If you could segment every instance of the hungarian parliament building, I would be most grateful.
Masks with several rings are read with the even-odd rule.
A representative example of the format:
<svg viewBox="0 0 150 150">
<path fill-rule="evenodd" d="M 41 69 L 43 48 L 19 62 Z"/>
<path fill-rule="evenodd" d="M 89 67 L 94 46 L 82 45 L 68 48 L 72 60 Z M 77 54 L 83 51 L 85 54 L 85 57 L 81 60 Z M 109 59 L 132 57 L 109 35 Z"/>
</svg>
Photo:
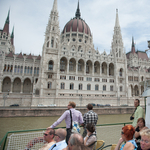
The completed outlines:
<svg viewBox="0 0 150 150">
<path fill-rule="evenodd" d="M 133 36 L 131 42 L 131 50 L 127 53 L 125 52 L 118 15 L 118 10 L 116 10 L 116 18 L 114 18 L 114 32 L 113 34 L 110 53 L 108 55 L 104 50 L 101 54 L 98 50 L 94 50 L 93 37 L 90 28 L 86 22 L 82 19 L 78 1 L 78 3 L 74 18 L 68 21 L 60 34 L 58 9 L 57 8 L 57 0 L 54 0 L 48 23 L 46 28 L 42 52 L 42 56 L 37 56 L 20 52 L 20 54 L 15 54 L 14 37 L 14 28 L 10 33 L 9 28 L 9 11 L 2 30 L 0 28 L 0 106 L 8 106 L 14 104 L 19 104 L 19 106 L 29 106 L 46 105 L 67 106 L 69 101 L 75 101 L 78 106 L 85 106 L 89 103 L 99 104 L 115 106 L 125 105 L 133 106 L 133 101 L 137 98 L 141 100 L 141 104 L 144 104 L 144 100 L 141 96 L 144 90 L 144 86 L 139 83 L 150 79 L 150 60 L 145 51 L 136 51 Z"/>
</svg>

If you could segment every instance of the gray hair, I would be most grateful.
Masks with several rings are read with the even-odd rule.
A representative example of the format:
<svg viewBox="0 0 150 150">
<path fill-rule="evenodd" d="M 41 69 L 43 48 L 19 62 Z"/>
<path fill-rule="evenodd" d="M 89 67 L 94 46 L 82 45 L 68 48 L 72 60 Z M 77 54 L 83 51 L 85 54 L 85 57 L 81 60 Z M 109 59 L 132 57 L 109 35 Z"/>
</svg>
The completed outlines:
<svg viewBox="0 0 150 150">
<path fill-rule="evenodd" d="M 140 133 L 141 136 L 148 136 L 146 137 L 150 138 L 150 129 L 144 129 L 146 130 L 142 130 Z"/>
<path fill-rule="evenodd" d="M 71 135 L 69 141 L 71 146 L 81 144 L 85 143 L 84 142 L 82 135 L 78 133 L 75 133 Z"/>
</svg>

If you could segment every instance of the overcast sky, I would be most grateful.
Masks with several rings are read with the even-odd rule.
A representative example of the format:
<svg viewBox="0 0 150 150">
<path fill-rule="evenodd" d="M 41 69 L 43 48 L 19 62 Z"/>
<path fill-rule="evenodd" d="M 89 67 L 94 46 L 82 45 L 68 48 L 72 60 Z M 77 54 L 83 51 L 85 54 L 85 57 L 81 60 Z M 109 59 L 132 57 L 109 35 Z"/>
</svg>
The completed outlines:
<svg viewBox="0 0 150 150">
<path fill-rule="evenodd" d="M 93 35 L 93 43 L 96 50 L 98 48 L 101 54 L 105 50 L 109 54 L 110 52 L 116 15 L 116 9 L 118 9 L 119 15 L 119 19 L 124 45 L 126 52 L 130 51 L 131 49 L 132 36 L 134 37 L 136 45 L 136 49 L 143 51 L 147 48 L 147 40 L 150 40 L 150 0 L 89 0 L 79 0 L 80 4 L 81 17 L 89 26 Z M 44 41 L 44 35 L 54 0 L 0 0 L 0 28 L 2 29 L 4 25 L 9 9 L 10 9 L 10 34 L 14 25 L 14 37 L 15 52 L 20 54 L 20 52 L 29 54 L 30 53 L 36 55 L 42 54 L 42 48 Z M 75 16 L 78 0 L 57 0 L 59 16 L 60 30 L 61 32 L 65 25 L 69 20 Z"/>
</svg>

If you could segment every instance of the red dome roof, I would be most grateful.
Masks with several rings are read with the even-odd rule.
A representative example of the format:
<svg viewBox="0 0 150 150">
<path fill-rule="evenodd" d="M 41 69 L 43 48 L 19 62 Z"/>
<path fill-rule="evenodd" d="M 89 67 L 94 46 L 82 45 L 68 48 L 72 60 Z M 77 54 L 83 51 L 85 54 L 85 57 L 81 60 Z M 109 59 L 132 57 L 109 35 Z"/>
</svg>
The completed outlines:
<svg viewBox="0 0 150 150">
<path fill-rule="evenodd" d="M 86 23 L 85 21 L 78 17 L 74 17 L 76 18 L 71 19 L 65 26 L 62 33 L 69 32 L 73 31 L 71 32 L 77 32 L 77 28 L 78 30 L 78 32 L 84 33 L 84 31 L 86 35 L 87 34 L 91 36 L 91 32 L 89 27 Z"/>
</svg>

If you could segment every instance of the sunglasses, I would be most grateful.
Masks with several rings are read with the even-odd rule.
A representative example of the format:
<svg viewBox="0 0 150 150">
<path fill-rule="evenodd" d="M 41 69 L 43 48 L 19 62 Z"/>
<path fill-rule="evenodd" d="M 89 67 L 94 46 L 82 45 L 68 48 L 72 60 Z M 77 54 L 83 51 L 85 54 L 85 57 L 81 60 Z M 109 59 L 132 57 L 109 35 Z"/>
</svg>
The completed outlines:
<svg viewBox="0 0 150 150">
<path fill-rule="evenodd" d="M 46 136 L 47 136 L 48 134 L 44 133 L 42 134 Z M 53 135 L 51 134 L 49 133 L 50 134 L 49 135 Z"/>
<path fill-rule="evenodd" d="M 121 130 L 121 134 L 124 134 L 123 130 L 122 132 Z"/>
</svg>

